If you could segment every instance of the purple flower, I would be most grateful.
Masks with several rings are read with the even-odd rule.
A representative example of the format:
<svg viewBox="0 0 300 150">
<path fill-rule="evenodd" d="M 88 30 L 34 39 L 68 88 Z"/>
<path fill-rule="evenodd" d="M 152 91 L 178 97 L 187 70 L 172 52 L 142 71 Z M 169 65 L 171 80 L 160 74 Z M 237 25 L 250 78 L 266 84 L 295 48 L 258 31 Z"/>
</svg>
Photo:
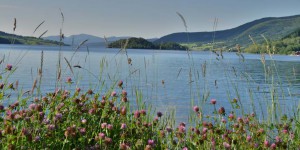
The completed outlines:
<svg viewBox="0 0 300 150">
<path fill-rule="evenodd" d="M 199 112 L 199 107 L 198 106 L 194 106 L 193 109 L 195 112 Z"/>
<path fill-rule="evenodd" d="M 109 124 L 108 123 L 107 128 L 108 130 L 112 130 L 113 129 L 113 125 Z"/>
<path fill-rule="evenodd" d="M 225 109 L 226 108 L 222 107 L 220 108 L 219 108 L 218 112 L 220 113 L 218 114 L 224 115 L 225 113 Z"/>
<path fill-rule="evenodd" d="M 187 149 L 189 148 L 185 147 L 181 150 L 189 150 Z"/>
<path fill-rule="evenodd" d="M 234 118 L 234 115 L 233 114 L 229 114 L 228 118 L 231 120 L 235 119 Z"/>
<path fill-rule="evenodd" d="M 53 131 L 55 129 L 55 125 L 51 124 L 49 125 L 48 126 L 48 130 Z"/>
<path fill-rule="evenodd" d="M 121 124 L 121 129 L 126 129 L 127 127 L 128 126 L 124 123 Z"/>
<path fill-rule="evenodd" d="M 215 105 L 217 101 L 215 100 L 217 99 L 211 99 L 211 104 Z"/>
<path fill-rule="evenodd" d="M 202 130 L 203 133 L 205 134 L 208 130 L 209 129 L 204 127 Z"/>
<path fill-rule="evenodd" d="M 79 130 L 80 134 L 84 135 L 86 132 L 86 128 L 80 128 Z"/>
<path fill-rule="evenodd" d="M 141 117 L 140 116 L 140 113 L 137 109 L 134 113 L 134 117 L 137 118 Z"/>
<path fill-rule="evenodd" d="M 167 132 L 170 132 L 168 133 L 172 132 L 172 128 L 170 127 L 166 127 Z"/>
<path fill-rule="evenodd" d="M 112 97 L 115 97 L 117 94 L 114 90 L 111 94 Z"/>
<path fill-rule="evenodd" d="M 66 82 L 70 84 L 71 82 L 72 84 L 72 80 L 71 77 L 67 77 Z"/>
<path fill-rule="evenodd" d="M 221 120 L 222 123 L 226 124 L 227 121 L 223 118 Z"/>
<path fill-rule="evenodd" d="M 30 110 L 35 110 L 36 106 L 36 104 L 32 103 L 34 104 L 30 104 L 29 107 Z"/>
<path fill-rule="evenodd" d="M 230 149 L 231 147 L 231 145 L 226 142 L 223 142 L 223 147 L 224 145 L 225 149 Z"/>
<path fill-rule="evenodd" d="M 252 138 L 249 134 L 246 139 L 249 143 L 252 139 Z"/>
<path fill-rule="evenodd" d="M 87 120 L 86 119 L 82 119 L 81 122 L 82 124 L 86 124 L 87 122 Z"/>
<path fill-rule="evenodd" d="M 157 116 L 160 117 L 162 117 L 163 113 L 162 115 L 162 112 L 158 111 L 160 112 L 157 112 Z"/>
<path fill-rule="evenodd" d="M 148 145 L 152 146 L 156 145 L 155 144 L 154 140 L 150 139 L 148 141 Z"/>
<path fill-rule="evenodd" d="M 0 111 L 3 111 L 4 110 L 4 106 L 2 105 L 0 105 Z"/>
<path fill-rule="evenodd" d="M 272 143 L 270 147 L 272 149 L 276 149 L 276 144 L 274 143 Z"/>
<path fill-rule="evenodd" d="M 107 123 L 102 123 L 101 126 L 102 129 L 105 129 L 107 127 Z"/>
<path fill-rule="evenodd" d="M 98 135 L 100 139 L 104 139 L 105 138 L 105 134 L 101 132 L 101 133 L 98 134 Z"/>
<path fill-rule="evenodd" d="M 55 116 L 56 121 L 57 120 L 61 120 L 62 118 L 62 114 L 61 113 L 57 113 Z"/>
<path fill-rule="evenodd" d="M 142 116 L 146 115 L 146 112 L 143 108 L 140 112 L 140 114 L 144 115 Z"/>
<path fill-rule="evenodd" d="M 121 79 L 118 83 L 118 85 L 120 88 L 121 86 L 122 88 L 123 82 Z"/>
<path fill-rule="evenodd" d="M 105 137 L 104 141 L 106 145 L 107 144 L 111 144 L 112 143 L 112 139 L 108 137 Z"/>
<path fill-rule="evenodd" d="M 12 69 L 12 65 L 11 64 L 7 64 L 6 66 L 6 70 L 11 71 Z"/>
<path fill-rule="evenodd" d="M 36 142 L 40 141 L 40 136 L 37 136 L 34 138 L 34 142 Z"/>
<path fill-rule="evenodd" d="M 127 96 L 127 92 L 124 90 L 122 90 L 122 94 L 125 98 Z"/>
<path fill-rule="evenodd" d="M 269 141 L 265 140 L 264 142 L 264 146 L 267 147 L 271 146 L 270 145 Z"/>
<path fill-rule="evenodd" d="M 82 90 L 80 88 L 76 88 L 76 92 L 80 93 L 79 92 Z"/>
</svg>

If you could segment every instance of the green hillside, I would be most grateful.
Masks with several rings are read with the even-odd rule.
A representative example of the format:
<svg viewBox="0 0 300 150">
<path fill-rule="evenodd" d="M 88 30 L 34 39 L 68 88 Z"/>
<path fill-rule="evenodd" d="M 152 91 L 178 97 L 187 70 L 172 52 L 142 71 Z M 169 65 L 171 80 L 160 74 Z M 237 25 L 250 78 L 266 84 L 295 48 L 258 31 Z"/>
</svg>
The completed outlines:
<svg viewBox="0 0 300 150">
<path fill-rule="evenodd" d="M 126 47 L 128 49 L 153 49 L 170 50 L 186 50 L 187 48 L 178 44 L 173 42 L 169 42 L 163 43 L 155 44 L 146 40 L 147 39 L 139 38 L 131 38 L 127 39 L 123 39 L 113 42 L 108 45 L 108 48 L 122 48 Z"/>
<path fill-rule="evenodd" d="M 245 52 L 256 53 L 268 53 L 270 52 L 276 54 L 295 54 L 295 52 L 300 51 L 300 29 L 297 29 L 297 30 L 287 35 L 281 39 L 279 40 L 275 40 L 268 43 L 265 42 L 261 44 L 255 44 L 251 45 L 245 49 Z"/>
<path fill-rule="evenodd" d="M 59 42 L 54 41 L 46 40 L 39 38 L 34 37 L 22 36 L 11 34 L 10 34 L 3 32 L 0 31 L 0 44 L 17 44 L 34 45 L 59 45 Z"/>
<path fill-rule="evenodd" d="M 266 37 L 271 40 L 278 40 L 291 33 L 300 27 L 300 14 L 295 16 L 283 17 L 277 17 L 279 18 L 273 17 L 265 18 L 253 21 L 237 27 L 231 29 L 213 32 L 192 32 L 188 33 L 188 39 L 187 37 L 187 33 L 175 33 L 164 36 L 154 42 L 160 43 L 158 42 L 166 42 L 189 43 L 198 43 L 202 44 L 205 43 L 209 43 L 213 41 L 218 42 L 225 42 L 227 47 L 234 46 L 237 44 L 244 46 L 250 45 L 252 42 L 249 37 L 249 34 L 258 44 L 264 40 L 262 34 Z"/>
</svg>

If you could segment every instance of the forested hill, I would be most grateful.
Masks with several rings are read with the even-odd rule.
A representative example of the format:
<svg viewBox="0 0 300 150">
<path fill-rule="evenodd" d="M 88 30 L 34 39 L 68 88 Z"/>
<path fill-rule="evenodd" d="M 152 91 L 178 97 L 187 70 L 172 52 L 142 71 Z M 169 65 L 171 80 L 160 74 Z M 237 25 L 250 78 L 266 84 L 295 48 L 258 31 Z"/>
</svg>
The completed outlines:
<svg viewBox="0 0 300 150">
<path fill-rule="evenodd" d="M 25 36 L 21 36 L 13 34 L 10 34 L 0 31 L 0 44 L 17 44 L 34 45 L 59 45 L 60 42 L 53 41 L 49 40 L 45 40 L 41 38 L 31 37 Z M 62 45 L 64 45 L 63 42 Z"/>
<path fill-rule="evenodd" d="M 123 39 L 113 42 L 108 45 L 108 48 L 119 48 L 136 49 L 153 49 L 170 50 L 186 50 L 187 48 L 178 44 L 173 42 L 159 43 L 155 44 L 146 40 L 147 39 L 139 38 L 131 38 L 127 39 Z"/>
<path fill-rule="evenodd" d="M 231 29 L 213 32 L 205 32 L 175 33 L 164 36 L 159 39 L 155 41 L 156 43 L 165 42 L 176 42 L 180 43 L 195 42 L 201 42 L 206 43 L 214 41 L 226 42 L 227 44 L 231 43 L 235 44 L 246 45 L 251 44 L 251 39 L 250 41 L 249 34 L 257 42 L 263 41 L 263 37 L 260 35 L 263 35 L 269 39 L 274 40 L 280 39 L 292 32 L 300 27 L 300 15 L 294 15 L 296 16 L 280 17 L 272 17 L 259 19 Z M 188 35 L 189 38 L 187 38 L 187 33 Z"/>
</svg>

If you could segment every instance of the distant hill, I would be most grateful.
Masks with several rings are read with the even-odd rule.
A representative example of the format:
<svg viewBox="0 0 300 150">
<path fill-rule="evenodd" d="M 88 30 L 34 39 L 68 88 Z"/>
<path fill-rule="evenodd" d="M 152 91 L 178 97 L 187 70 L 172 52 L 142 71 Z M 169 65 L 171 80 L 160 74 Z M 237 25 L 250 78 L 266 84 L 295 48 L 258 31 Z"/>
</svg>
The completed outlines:
<svg viewBox="0 0 300 150">
<path fill-rule="evenodd" d="M 187 33 L 183 32 L 179 33 L 175 33 L 164 36 L 159 39 L 155 41 L 155 43 L 166 42 L 175 42 L 179 43 L 196 42 L 208 43 L 213 41 L 213 36 L 215 34 L 214 41 L 219 42 L 225 42 L 233 45 L 237 44 L 244 45 L 249 45 L 251 42 L 249 35 L 257 42 L 263 41 L 262 34 L 269 39 L 275 40 L 283 37 L 289 34 L 300 27 L 300 14 L 295 16 L 281 17 L 272 17 L 259 19 L 231 29 L 213 32 L 193 32 Z"/>
<path fill-rule="evenodd" d="M 105 43 L 107 39 L 107 42 L 111 42 L 126 38 L 130 38 L 126 36 L 122 37 L 117 37 L 113 36 L 111 37 L 107 37 L 106 40 L 104 39 L 104 38 L 87 34 L 77 34 L 79 35 L 74 35 L 68 36 L 64 38 L 63 42 L 70 45 L 74 44 L 77 45 L 81 43 L 82 41 L 89 40 L 84 44 L 90 45 L 88 44 L 95 45 L 105 45 Z M 59 36 L 49 36 L 44 38 L 45 39 L 56 41 L 60 41 Z"/>
<path fill-rule="evenodd" d="M 26 36 L 22 36 L 11 34 L 10 34 L 0 31 L 0 44 L 18 44 L 35 45 L 59 45 L 60 43 L 56 41 L 46 40 L 45 40 L 41 38 L 32 37 Z M 63 43 L 62 45 L 64 45 Z"/>
<path fill-rule="evenodd" d="M 300 49 L 300 28 L 298 29 L 282 38 L 283 39 L 271 41 L 267 43 L 265 42 L 261 44 L 255 44 L 248 46 L 245 50 L 246 52 L 255 53 L 264 53 L 283 54 L 294 54 L 299 53 Z"/>
<path fill-rule="evenodd" d="M 167 43 L 155 44 L 145 39 L 141 38 L 131 38 L 127 39 L 123 39 L 113 42 L 108 45 L 108 48 L 124 48 L 124 47 L 128 49 L 153 49 L 170 50 L 186 50 L 187 48 L 176 43 L 168 42 Z"/>
</svg>

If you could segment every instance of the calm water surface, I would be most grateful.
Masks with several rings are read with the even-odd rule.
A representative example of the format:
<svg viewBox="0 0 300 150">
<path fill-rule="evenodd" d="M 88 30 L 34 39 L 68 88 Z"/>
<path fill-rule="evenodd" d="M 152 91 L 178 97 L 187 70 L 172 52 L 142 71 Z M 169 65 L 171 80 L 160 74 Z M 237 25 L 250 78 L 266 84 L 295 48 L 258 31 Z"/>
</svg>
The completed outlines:
<svg viewBox="0 0 300 150">
<path fill-rule="evenodd" d="M 217 108 L 224 106 L 227 112 L 233 110 L 230 101 L 234 98 L 238 98 L 241 103 L 240 106 L 246 113 L 256 112 L 262 116 L 267 114 L 267 106 L 270 106 L 272 94 L 274 91 L 273 97 L 279 105 L 282 113 L 290 114 L 292 110 L 298 107 L 300 86 L 300 57 L 275 55 L 271 58 L 266 56 L 266 65 L 265 70 L 261 60 L 261 55 L 249 54 L 245 54 L 241 57 L 234 53 L 224 53 L 222 57 L 210 52 L 163 51 L 157 50 L 128 50 L 125 52 L 118 49 L 108 49 L 101 47 L 80 48 L 75 54 L 73 47 L 61 47 L 62 77 L 63 81 L 69 76 L 76 82 L 71 85 L 63 84 L 64 88 L 73 89 L 79 87 L 84 90 L 93 89 L 102 93 L 111 89 L 111 85 L 119 80 L 123 80 L 130 97 L 131 103 L 135 103 L 135 90 L 140 90 L 142 93 L 142 98 L 145 103 L 152 104 L 157 111 L 165 112 L 175 108 L 176 116 L 179 120 L 187 122 L 188 115 L 191 110 L 192 105 L 202 105 L 205 113 L 210 114 L 213 112 L 213 106 L 209 105 L 209 102 L 212 98 L 217 100 Z M 0 57 L 4 59 L 4 63 L 1 64 L 2 70 L 8 63 L 18 68 L 9 80 L 10 82 L 19 81 L 19 87 L 24 91 L 30 90 L 34 81 L 38 76 L 38 69 L 41 63 L 41 52 L 44 51 L 42 90 L 43 93 L 52 92 L 55 90 L 58 59 L 59 51 L 60 47 L 38 46 L 0 45 Z M 72 66 L 79 65 L 83 68 L 73 68 L 73 73 L 70 71 L 64 58 L 68 60 Z M 131 58 L 132 64 L 128 64 L 127 58 Z M 17 95 L 17 93 L 12 92 L 11 95 Z M 105 86 L 100 86 L 103 81 Z M 9 101 L 14 101 L 12 97 Z"/>
</svg>

